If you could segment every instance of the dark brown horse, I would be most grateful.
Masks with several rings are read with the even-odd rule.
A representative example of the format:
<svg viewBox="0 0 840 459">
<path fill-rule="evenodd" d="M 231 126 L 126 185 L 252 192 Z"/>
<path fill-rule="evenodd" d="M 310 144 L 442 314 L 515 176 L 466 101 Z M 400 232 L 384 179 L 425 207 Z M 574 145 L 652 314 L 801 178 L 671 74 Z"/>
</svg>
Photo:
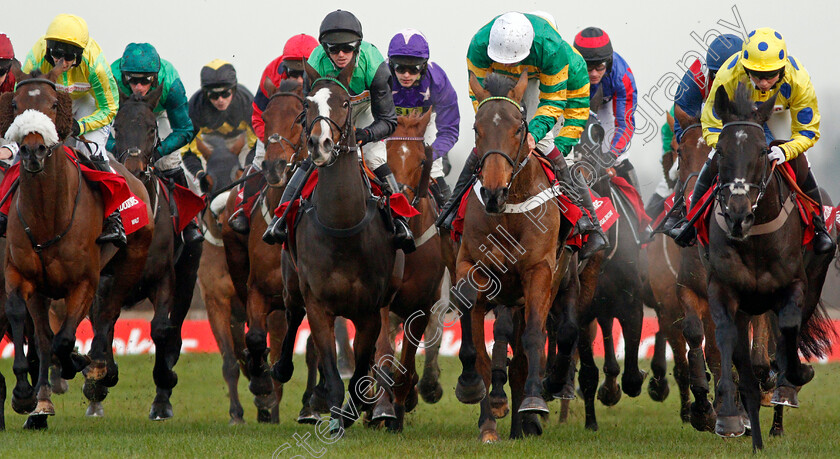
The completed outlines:
<svg viewBox="0 0 840 459">
<path fill-rule="evenodd" d="M 370 371 L 381 324 L 379 311 L 389 303 L 401 280 L 392 275 L 396 256 L 391 233 L 377 210 L 378 199 L 371 196 L 361 174 L 353 127 L 350 95 L 347 89 L 355 64 L 350 62 L 335 78 L 322 78 L 310 65 L 305 68 L 313 84 L 308 97 L 306 114 L 307 144 L 311 159 L 318 172 L 318 184 L 309 200 L 309 208 L 299 215 L 294 239 L 290 239 L 291 250 L 283 252 L 283 277 L 286 287 L 284 302 L 288 310 L 289 328 L 284 342 L 280 361 L 274 365 L 273 374 L 281 383 L 288 381 L 293 371 L 292 356 L 295 336 L 304 314 L 304 305 L 326 382 L 328 404 L 332 413 L 331 430 L 337 431 L 352 424 L 371 401 L 364 388 Z M 349 400 L 343 411 L 340 406 L 345 391 L 337 368 L 334 329 L 335 316 L 344 316 L 353 322 L 356 330 L 354 346 L 355 370 L 349 382 Z"/>
<path fill-rule="evenodd" d="M 722 405 L 717 414 L 715 430 L 718 435 L 729 437 L 744 434 L 745 426 L 735 401 L 736 388 L 749 417 L 754 450 L 764 448 L 758 415 L 761 397 L 759 383 L 753 372 L 749 344 L 749 316 L 774 311 L 779 317 L 780 338 L 776 355 L 779 371 L 773 403 L 797 407 L 796 387 L 808 383 L 814 376 L 813 368 L 800 362 L 799 351 L 806 357 L 826 355 L 833 332 L 818 301 L 832 254 L 817 255 L 810 251 L 802 252 L 803 226 L 793 211 L 774 232 L 750 231 L 776 219 L 793 193 L 769 160 L 762 126 L 772 113 L 776 98 L 775 94 L 755 109 L 749 87 L 740 83 L 731 102 L 724 87 L 718 87 L 714 108 L 723 123 L 717 146 L 719 177 L 714 214 L 721 214 L 721 221 L 714 215 L 709 226 L 709 241 L 707 261 L 709 304 L 716 327 L 716 340 L 721 352 L 721 379 L 716 389 Z M 796 174 L 806 174 L 808 166 L 803 154 L 792 160 Z M 739 374 L 737 387 L 733 379 L 733 362 Z"/>
<path fill-rule="evenodd" d="M 152 198 L 152 212 L 156 229 L 143 273 L 126 297 L 124 306 L 132 306 L 148 298 L 154 305 L 154 316 L 151 322 L 151 334 L 156 349 L 153 376 L 157 393 L 150 410 L 149 418 L 153 420 L 166 420 L 174 415 L 169 399 L 178 377 L 173 369 L 180 356 L 181 346 L 181 328 L 192 300 L 202 248 L 201 244 L 184 244 L 174 228 L 172 221 L 173 212 L 165 190 L 166 185 L 160 181 L 153 166 L 155 148 L 159 141 L 157 130 L 157 120 L 153 110 L 162 94 L 163 86 L 159 86 L 145 96 L 138 94 L 120 95 L 120 108 L 114 120 L 115 153 L 119 161 L 125 165 L 129 172 L 143 183 L 147 192 Z M 88 414 L 102 414 L 100 403 L 108 389 L 101 390 L 94 381 L 86 381 L 85 394 L 91 402 Z M 112 328 L 119 315 L 119 310 L 110 312 Z M 109 351 L 109 358 L 113 360 L 113 354 Z"/>
<path fill-rule="evenodd" d="M 573 228 L 564 219 L 562 230 L 560 206 L 548 204 L 555 198 L 542 199 L 537 209 L 508 213 L 508 200 L 521 204 L 552 188 L 538 160 L 530 155 L 525 142 L 527 124 L 520 102 L 527 86 L 527 73 L 523 73 L 517 83 L 494 73 L 485 78 L 485 87 L 481 87 L 473 74 L 470 79 L 470 86 L 479 103 L 475 121 L 476 149 L 482 156 L 480 170 L 482 203 L 475 194 L 470 194 L 464 222 L 464 231 L 456 265 L 456 284 L 452 294 L 457 297 L 461 312 L 462 344 L 459 356 L 463 366 L 456 388 L 456 397 L 463 403 L 480 403 L 479 429 L 481 442 L 498 441 L 495 418 L 486 389 L 491 384 L 491 360 L 484 347 L 484 316 L 492 303 L 514 307 L 511 348 L 515 351 L 509 370 L 513 412 L 510 436 L 539 435 L 542 431 L 538 415 L 549 411 L 541 395 L 541 375 L 545 351 L 545 322 L 553 299 L 571 257 L 559 248 L 558 240 L 565 241 Z"/>
<path fill-rule="evenodd" d="M 30 76 L 19 74 L 17 91 L 0 96 L 0 130 L 5 131 L 13 124 L 17 130 L 21 161 L 20 187 L 13 199 L 13 214 L 9 217 L 5 271 L 7 299 L 6 309 L 15 345 L 14 371 L 18 379 L 13 395 L 13 407 L 19 412 L 31 412 L 25 428 L 47 428 L 47 416 L 55 414 L 47 373 L 54 354 L 61 365 L 62 377 L 69 379 L 85 368 L 87 379 L 98 380 L 107 385 L 114 385 L 118 377 L 116 366 L 108 359 L 113 335 L 108 311 L 118 311 L 128 290 L 142 273 L 154 227 L 152 221 L 129 236 L 127 248 L 119 250 L 111 245 L 100 246 L 96 240 L 101 231 L 103 203 L 97 186 L 84 181 L 78 163 L 69 159 L 59 142 L 70 135 L 73 121 L 70 97 L 56 91 L 54 82 L 61 70 L 57 68 L 44 77 L 35 71 Z M 34 392 L 26 377 L 29 365 L 23 351 L 23 338 L 27 309 L 33 320 L 39 356 L 39 372 Z M 95 336 L 89 357 L 74 354 L 76 328 L 90 309 Z M 49 321 L 49 298 L 65 298 L 66 315 L 57 334 L 53 335 Z M 121 166 L 112 162 L 114 168 L 124 175 L 133 193 L 148 203 L 148 195 L 142 185 Z M 100 291 L 103 296 L 91 309 L 103 269 L 110 287 Z"/>
<path fill-rule="evenodd" d="M 409 223 L 412 233 L 417 235 L 416 251 L 406 256 L 401 288 L 389 305 L 390 312 L 404 321 L 402 353 L 399 364 L 394 364 L 394 351 L 390 334 L 390 321 L 383 308 L 383 322 L 377 347 L 376 360 L 385 374 L 380 376 L 380 384 L 385 386 L 386 396 L 381 397 L 373 409 L 372 421 L 385 420 L 389 430 L 402 431 L 405 412 L 412 410 L 417 403 L 417 391 L 415 386 L 418 382 L 415 360 L 415 354 L 430 320 L 438 320 L 433 315 L 432 308 L 440 296 L 440 286 L 445 267 L 441 257 L 442 245 L 452 243 L 451 239 L 442 240 L 434 224 L 437 214 L 434 202 L 428 193 L 429 179 L 433 159 L 431 146 L 424 146 L 424 134 L 432 112 L 428 111 L 424 116 L 399 117 L 397 128 L 387 143 L 388 163 L 402 187 L 404 192 L 421 214 L 410 219 Z M 426 334 L 426 339 L 429 343 L 435 338 L 439 343 L 439 336 Z"/>
</svg>

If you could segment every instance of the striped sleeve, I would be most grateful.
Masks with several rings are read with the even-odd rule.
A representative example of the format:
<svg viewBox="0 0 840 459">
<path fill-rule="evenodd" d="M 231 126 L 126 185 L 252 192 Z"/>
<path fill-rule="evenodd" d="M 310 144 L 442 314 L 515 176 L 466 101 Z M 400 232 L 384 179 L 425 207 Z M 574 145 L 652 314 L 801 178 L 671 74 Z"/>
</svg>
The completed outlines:
<svg viewBox="0 0 840 459">
<path fill-rule="evenodd" d="M 590 85 L 585 62 L 581 56 L 572 48 L 573 54 L 569 54 L 569 74 L 566 95 L 566 106 L 563 112 L 564 121 L 563 126 L 555 140 L 555 145 L 564 156 L 570 152 L 573 146 L 577 144 L 589 117 L 590 103 Z"/>
<path fill-rule="evenodd" d="M 615 132 L 612 141 L 611 152 L 617 156 L 623 153 L 627 148 L 633 135 L 635 127 L 635 121 L 634 117 L 637 104 L 637 92 L 634 78 L 629 66 L 624 73 L 619 78 L 615 90 L 615 95 L 613 99 L 613 109 L 615 116 Z"/>
</svg>

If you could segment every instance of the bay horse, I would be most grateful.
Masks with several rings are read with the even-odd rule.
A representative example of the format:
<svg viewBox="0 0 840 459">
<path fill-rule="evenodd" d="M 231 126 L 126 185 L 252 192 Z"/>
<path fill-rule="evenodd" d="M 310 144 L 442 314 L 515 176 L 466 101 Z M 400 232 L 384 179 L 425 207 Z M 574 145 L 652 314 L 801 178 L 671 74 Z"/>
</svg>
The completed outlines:
<svg viewBox="0 0 840 459">
<path fill-rule="evenodd" d="M 576 315 L 579 328 L 578 349 L 580 360 L 579 381 L 585 404 L 585 425 L 588 430 L 599 430 L 594 407 L 595 395 L 605 406 L 613 406 L 620 400 L 622 391 L 630 397 L 637 397 L 641 392 L 646 373 L 638 368 L 638 355 L 643 317 L 643 301 L 644 291 L 642 283 L 644 260 L 640 252 L 640 229 L 621 191 L 611 183 L 611 155 L 604 153 L 600 142 L 603 138 L 603 131 L 594 115 L 597 105 L 592 110 L 579 145 L 575 149 L 577 178 L 589 180 L 591 190 L 601 196 L 610 197 L 619 215 L 618 220 L 607 232 L 611 249 L 590 258 L 580 270 L 581 293 L 576 306 Z M 598 389 L 598 372 L 593 353 L 594 328 L 589 325 L 596 320 L 602 331 L 605 354 L 604 368 L 605 380 Z M 625 349 L 624 370 L 620 386 L 617 381 L 620 369 L 616 356 L 612 330 L 616 318 L 621 326 Z M 602 100 L 596 96 L 593 100 Z"/>
<path fill-rule="evenodd" d="M 417 235 L 416 251 L 406 256 L 401 287 L 387 308 L 382 308 L 382 327 L 377 345 L 376 360 L 386 375 L 379 375 L 380 386 L 385 388 L 385 395 L 380 397 L 373 409 L 371 418 L 373 422 L 384 420 L 387 428 L 392 431 L 402 431 L 404 422 L 404 415 L 416 406 L 418 397 L 416 385 L 419 381 L 415 364 L 415 355 L 425 331 L 427 344 L 436 341 L 439 347 L 440 337 L 434 329 L 427 331 L 427 325 L 440 322 L 432 309 L 440 296 L 441 282 L 446 267 L 441 256 L 444 244 L 452 244 L 451 239 L 441 238 L 434 223 L 437 216 L 437 211 L 433 199 L 428 192 L 433 151 L 430 146 L 424 146 L 424 135 L 433 111 L 429 110 L 423 116 L 399 117 L 397 128 L 387 142 L 388 163 L 403 191 L 421 214 L 408 220 L 412 233 Z M 394 363 L 394 351 L 390 333 L 392 321 L 387 312 L 398 317 L 397 322 L 404 322 L 403 330 L 402 353 L 399 364 Z M 426 371 L 434 372 L 427 364 Z"/>
<path fill-rule="evenodd" d="M 166 420 L 174 416 L 170 399 L 172 391 L 177 382 L 177 376 L 173 369 L 179 358 L 181 350 L 181 328 L 191 305 L 202 248 L 201 244 L 184 244 L 173 226 L 173 214 L 168 197 L 153 165 L 155 149 L 159 141 L 156 116 L 153 111 L 161 96 L 164 86 L 160 85 L 145 95 L 120 93 L 120 107 L 114 120 L 115 153 L 131 174 L 142 182 L 147 193 L 151 196 L 156 229 L 143 272 L 125 298 L 124 306 L 130 307 L 148 298 L 154 304 L 154 314 L 151 324 L 151 335 L 156 347 L 153 377 L 156 387 L 156 394 L 149 413 L 150 420 Z M 106 392 L 99 389 L 95 381 L 86 381 L 85 394 L 91 402 L 88 414 L 102 414 L 101 402 Z M 110 311 L 111 327 L 115 324 L 121 311 Z M 113 361 L 113 353 L 108 349 L 109 360 Z"/>
<path fill-rule="evenodd" d="M 307 99 L 306 120 L 306 142 L 312 163 L 317 167 L 318 184 L 309 200 L 309 208 L 299 215 L 294 238 L 290 238 L 290 249 L 283 252 L 283 278 L 286 286 L 283 299 L 287 309 L 288 330 L 282 346 L 281 358 L 272 368 L 272 375 L 281 382 L 288 381 L 293 371 L 292 356 L 295 336 L 304 315 L 304 306 L 326 381 L 328 405 L 332 414 L 330 429 L 334 432 L 349 427 L 370 403 L 364 388 L 371 366 L 381 325 L 380 310 L 388 304 L 399 286 L 400 278 L 393 275 L 396 253 L 391 232 L 382 218 L 378 218 L 377 198 L 372 197 L 361 173 L 353 125 L 350 95 L 347 89 L 356 63 L 350 62 L 335 78 L 323 77 L 311 66 L 306 65 L 307 76 L 313 83 Z M 334 329 L 335 316 L 343 316 L 352 321 L 356 330 L 354 346 L 355 369 L 349 383 L 349 399 L 344 409 L 339 408 L 345 391 L 337 368 Z"/>
<path fill-rule="evenodd" d="M 527 71 L 517 81 L 495 74 L 488 75 L 482 88 L 474 74 L 470 76 L 470 86 L 479 104 L 475 117 L 476 149 L 482 156 L 479 175 L 483 203 L 475 193 L 469 194 L 464 223 L 464 229 L 456 264 L 456 283 L 453 289 L 461 313 L 462 343 L 459 355 L 463 368 L 456 387 L 456 397 L 463 403 L 480 403 L 479 438 L 483 443 L 497 441 L 496 420 L 486 391 L 491 382 L 491 360 L 486 351 L 484 340 L 484 317 L 491 303 L 513 307 L 513 358 L 510 364 L 510 380 L 513 410 L 510 438 L 519 438 L 525 435 L 539 435 L 543 432 L 538 415 L 549 411 L 541 395 L 542 387 L 540 378 L 545 352 L 545 323 L 554 296 L 571 258 L 558 242 L 566 240 L 573 227 L 562 219 L 559 205 L 547 205 L 544 198 L 537 212 L 506 213 L 508 200 L 522 203 L 549 189 L 554 190 L 537 158 L 531 155 L 526 145 L 527 127 L 525 115 L 520 104 L 527 86 Z"/>
<path fill-rule="evenodd" d="M 70 96 L 56 91 L 54 80 L 62 73 L 59 67 L 45 75 L 36 72 L 26 75 L 16 71 L 19 82 L 15 92 L 0 95 L 0 130 L 6 133 L 11 125 L 16 129 L 20 147 L 21 171 L 19 190 L 13 197 L 14 213 L 8 222 L 5 274 L 7 296 L 6 311 L 15 346 L 15 360 L 13 369 L 18 381 L 13 392 L 13 407 L 19 412 L 31 411 L 24 428 L 41 429 L 47 428 L 47 416 L 55 414 L 48 374 L 53 355 L 58 358 L 63 379 L 71 379 L 84 368 L 87 378 L 111 386 L 118 380 L 117 368 L 108 358 L 113 336 L 109 314 L 121 305 L 126 293 L 143 271 L 154 228 L 153 220 L 128 236 L 128 244 L 123 250 L 109 244 L 101 246 L 95 241 L 101 232 L 104 207 L 98 186 L 83 180 L 79 162 L 84 160 L 78 152 L 74 161 L 68 157 L 60 142 L 71 134 L 73 121 Z M 39 371 L 34 392 L 26 377 L 29 365 L 22 349 L 27 310 L 34 324 L 39 360 Z M 95 339 L 88 357 L 74 354 L 76 328 L 90 310 Z M 50 328 L 49 311 L 50 299 L 65 298 L 66 313 L 55 336 Z M 132 192 L 146 203 L 146 211 L 150 214 L 149 198 L 142 184 L 113 160 L 112 167 L 124 176 Z M 101 280 L 111 288 L 100 289 L 100 297 L 91 308 Z"/>
<path fill-rule="evenodd" d="M 799 361 L 799 351 L 806 357 L 826 355 L 833 333 L 819 300 L 826 272 L 834 254 L 818 255 L 802 250 L 803 226 L 797 217 L 789 218 L 775 231 L 750 234 L 759 225 L 776 220 L 793 193 L 768 158 L 763 126 L 772 113 L 778 92 L 756 108 L 751 98 L 751 90 L 740 82 L 731 101 L 723 85 L 717 89 L 714 108 L 723 123 L 717 146 L 717 157 L 720 186 L 716 188 L 716 206 L 712 213 L 723 216 L 709 224 L 708 259 L 703 258 L 708 274 L 709 307 L 716 326 L 715 336 L 721 355 L 721 379 L 717 386 L 717 395 L 721 400 L 714 431 L 720 436 L 729 437 L 742 435 L 746 429 L 735 402 L 736 389 L 732 369 L 733 362 L 739 374 L 737 389 L 749 417 L 753 450 L 763 449 L 763 441 L 759 422 L 760 394 L 759 382 L 753 373 L 749 345 L 749 317 L 771 311 L 778 315 L 780 335 L 776 355 L 779 371 L 773 403 L 797 407 L 796 388 L 809 382 L 814 376 L 814 368 Z M 807 174 L 807 159 L 800 155 L 792 161 L 796 174 Z"/>
</svg>

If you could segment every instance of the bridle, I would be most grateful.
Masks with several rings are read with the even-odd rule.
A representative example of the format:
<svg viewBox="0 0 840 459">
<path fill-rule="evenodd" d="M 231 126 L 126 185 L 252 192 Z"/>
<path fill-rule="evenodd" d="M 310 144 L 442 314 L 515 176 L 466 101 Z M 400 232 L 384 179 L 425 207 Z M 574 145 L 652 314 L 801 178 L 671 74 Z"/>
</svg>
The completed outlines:
<svg viewBox="0 0 840 459">
<path fill-rule="evenodd" d="M 357 146 L 346 145 L 348 134 L 352 126 L 352 107 L 348 106 L 347 116 L 343 127 L 335 121 L 327 116 L 318 115 L 310 122 L 305 131 L 307 138 L 311 134 L 313 126 L 319 121 L 326 121 L 338 129 L 341 134 L 339 140 L 335 143 L 330 155 L 329 161 L 321 167 L 328 167 L 334 164 L 339 155 L 343 152 L 357 151 Z M 346 92 L 349 98 L 350 93 L 346 86 L 335 78 L 329 77 L 321 77 L 312 82 L 312 88 L 320 81 L 327 81 L 335 83 Z M 310 90 L 310 93 L 315 91 Z M 312 154 L 310 151 L 310 158 Z"/>
<path fill-rule="evenodd" d="M 16 83 L 15 92 L 22 86 L 30 84 L 47 84 L 54 91 L 56 91 L 56 87 L 55 82 L 45 78 L 29 78 Z M 49 147 L 45 159 L 51 157 L 57 146 L 61 145 L 63 143 L 59 142 L 51 147 Z M 43 167 L 38 171 L 30 171 L 27 169 L 28 172 L 33 173 L 38 173 L 43 171 Z"/>
<path fill-rule="evenodd" d="M 292 150 L 291 160 L 286 165 L 284 169 L 288 170 L 298 163 L 296 157 L 302 149 L 304 136 L 302 131 L 297 143 L 275 132 L 266 136 L 266 144 L 277 144 L 288 145 Z M 293 121 L 292 125 L 300 123 L 303 124 L 306 111 L 306 102 L 304 98 L 296 93 L 292 92 L 276 92 L 270 97 L 266 107 L 274 99 L 278 97 L 285 96 L 293 97 L 300 101 L 304 108 Z M 268 186 L 274 188 L 281 187 L 278 185 L 274 185 L 267 181 Z M 268 167 L 263 167 L 263 171 L 267 171 Z"/>
<path fill-rule="evenodd" d="M 159 135 L 159 131 L 156 119 L 153 119 L 154 135 L 154 145 L 148 155 L 144 155 L 143 151 L 140 147 L 134 146 L 129 147 L 121 151 L 116 155 L 116 159 L 121 163 L 124 164 L 128 158 L 139 158 L 146 161 L 146 168 L 141 172 L 139 177 L 144 184 L 148 183 L 149 179 L 152 177 L 154 168 L 152 157 L 161 144 L 161 140 Z M 154 118 L 154 114 L 152 113 L 153 118 Z"/>
<path fill-rule="evenodd" d="M 392 141 L 417 141 L 421 142 L 425 145 L 425 138 L 417 136 L 418 137 L 402 136 L 394 136 L 383 139 L 387 142 Z M 414 206 L 418 203 L 420 198 L 418 192 L 420 185 L 418 180 L 418 184 L 414 187 L 400 183 L 403 189 L 411 191 L 414 196 L 411 202 L 411 205 Z M 422 170 L 426 163 L 426 158 L 424 157 L 419 164 L 412 172 L 418 169 Z M 422 180 L 422 174 L 421 177 L 419 180 Z"/>
<path fill-rule="evenodd" d="M 754 202 L 750 201 L 751 205 L 751 212 L 755 212 L 758 205 L 766 190 L 771 175 L 768 171 L 772 168 L 767 154 L 769 150 L 765 144 L 760 154 L 764 159 L 764 166 L 762 169 L 762 177 L 759 184 L 747 182 L 743 179 L 735 179 L 734 181 L 721 184 L 718 187 L 717 199 L 723 214 L 728 215 L 729 209 L 724 196 L 723 191 L 728 190 L 730 196 L 735 195 L 746 195 L 748 200 L 750 200 L 749 194 L 750 189 L 754 188 L 758 189 L 758 193 Z M 721 132 L 728 127 L 735 126 L 744 126 L 758 128 L 763 134 L 764 130 L 762 125 L 751 121 L 732 121 L 723 125 Z M 723 157 L 723 152 L 717 151 L 719 156 L 718 161 Z"/>
<path fill-rule="evenodd" d="M 515 159 L 506 153 L 500 150 L 489 150 L 483 153 L 479 162 L 476 168 L 481 169 L 488 158 L 493 155 L 498 155 L 504 158 L 514 170 L 507 185 L 508 189 L 511 183 L 522 170 L 531 156 L 526 154 L 523 160 L 519 161 L 522 154 L 523 147 L 528 133 L 526 120 L 526 112 L 524 107 L 514 100 L 507 97 L 499 96 L 492 96 L 486 98 L 479 103 L 476 112 L 488 101 L 495 100 L 507 101 L 515 106 L 521 115 L 520 124 L 521 137 Z"/>
</svg>

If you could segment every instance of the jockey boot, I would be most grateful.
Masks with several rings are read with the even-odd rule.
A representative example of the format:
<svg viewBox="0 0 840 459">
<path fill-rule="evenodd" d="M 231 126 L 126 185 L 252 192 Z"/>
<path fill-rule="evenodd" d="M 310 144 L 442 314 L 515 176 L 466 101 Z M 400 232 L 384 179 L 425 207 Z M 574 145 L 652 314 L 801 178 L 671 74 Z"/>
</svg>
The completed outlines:
<svg viewBox="0 0 840 459">
<path fill-rule="evenodd" d="M 638 178 L 634 166 L 626 159 L 621 162 L 615 165 L 614 168 L 618 176 L 623 178 L 635 188 L 640 192 L 641 191 Z"/>
<path fill-rule="evenodd" d="M 822 212 L 823 207 L 820 190 L 810 169 L 809 168 L 808 175 L 802 188 L 805 194 L 819 204 L 820 211 L 812 214 L 813 218 L 814 230 L 813 249 L 815 253 L 820 254 L 833 253 L 836 248 L 835 243 L 826 229 L 824 218 Z"/>
<path fill-rule="evenodd" d="M 298 198 L 309 175 L 309 171 L 313 166 L 312 162 L 308 159 L 302 161 L 285 188 L 281 200 L 280 205 L 291 202 Z M 262 236 L 262 240 L 268 244 L 281 244 L 287 241 L 288 234 L 285 217 L 278 217 L 275 215 Z"/>
<path fill-rule="evenodd" d="M 120 216 L 119 211 L 115 210 L 104 220 L 102 234 L 96 239 L 97 243 L 112 243 L 118 247 L 125 247 L 127 243 L 127 237 Z M 97 170 L 105 172 L 113 172 L 107 160 L 100 160 L 92 157 L 90 162 Z"/>
<path fill-rule="evenodd" d="M 430 181 L 429 189 L 433 196 L 439 208 L 443 208 L 451 197 L 451 190 L 443 177 L 439 177 Z"/>
<path fill-rule="evenodd" d="M 5 214 L 0 213 L 0 237 L 5 237 L 7 228 L 8 218 Z"/>
<path fill-rule="evenodd" d="M 645 208 L 645 212 L 651 219 L 655 220 L 663 211 L 666 198 L 662 196 L 655 192 L 650 198 Z"/>
<path fill-rule="evenodd" d="M 456 218 L 460 202 L 464 194 L 468 192 L 470 186 L 473 182 L 474 173 L 479 165 L 480 158 L 472 151 L 468 156 L 456 183 L 455 188 L 448 202 L 444 207 L 440 215 L 435 223 L 440 229 L 452 230 L 452 223 Z"/>
<path fill-rule="evenodd" d="M 180 166 L 170 170 L 162 171 L 163 175 L 168 179 L 166 182 L 168 186 L 170 194 L 170 210 L 173 217 L 180 223 L 179 218 L 179 211 L 174 197 L 175 189 L 174 183 L 189 189 L 183 169 Z M 183 241 L 187 244 L 204 241 L 203 234 L 194 219 L 184 227 L 182 233 Z"/>
<path fill-rule="evenodd" d="M 688 209 L 684 202 L 679 209 L 673 212 L 669 218 L 665 223 L 664 228 L 666 234 L 674 239 L 675 243 L 682 247 L 687 247 L 693 245 L 696 240 L 696 229 L 694 225 L 689 225 L 686 217 Z M 691 195 L 691 206 L 699 205 L 699 202 L 712 185 L 717 174 L 717 169 L 713 163 L 714 159 L 708 159 L 702 168 L 700 172 Z"/>
<path fill-rule="evenodd" d="M 228 221 L 229 226 L 236 232 L 245 235 L 249 234 L 250 228 L 250 208 L 249 201 L 260 191 L 262 182 L 262 175 L 256 175 L 246 180 L 243 186 L 243 194 L 242 199 L 239 205 Z"/>
<path fill-rule="evenodd" d="M 410 229 L 406 218 L 392 213 L 394 222 L 395 240 L 395 244 L 398 249 L 402 249 L 406 254 L 414 252 L 416 248 L 413 235 Z M 373 171 L 382 184 L 382 191 L 386 196 L 395 193 L 400 189 L 397 181 L 387 164 L 384 164 Z"/>
<path fill-rule="evenodd" d="M 561 183 L 561 188 L 571 192 L 565 193 L 577 206 L 583 208 L 589 216 L 583 215 L 578 221 L 578 233 L 588 235 L 587 241 L 579 251 L 579 259 L 585 260 L 599 251 L 609 248 L 609 242 L 601 227 L 594 208 L 589 188 L 582 179 L 578 181 L 573 179 L 563 156 L 559 154 L 557 158 L 552 159 L 555 175 Z"/>
</svg>

